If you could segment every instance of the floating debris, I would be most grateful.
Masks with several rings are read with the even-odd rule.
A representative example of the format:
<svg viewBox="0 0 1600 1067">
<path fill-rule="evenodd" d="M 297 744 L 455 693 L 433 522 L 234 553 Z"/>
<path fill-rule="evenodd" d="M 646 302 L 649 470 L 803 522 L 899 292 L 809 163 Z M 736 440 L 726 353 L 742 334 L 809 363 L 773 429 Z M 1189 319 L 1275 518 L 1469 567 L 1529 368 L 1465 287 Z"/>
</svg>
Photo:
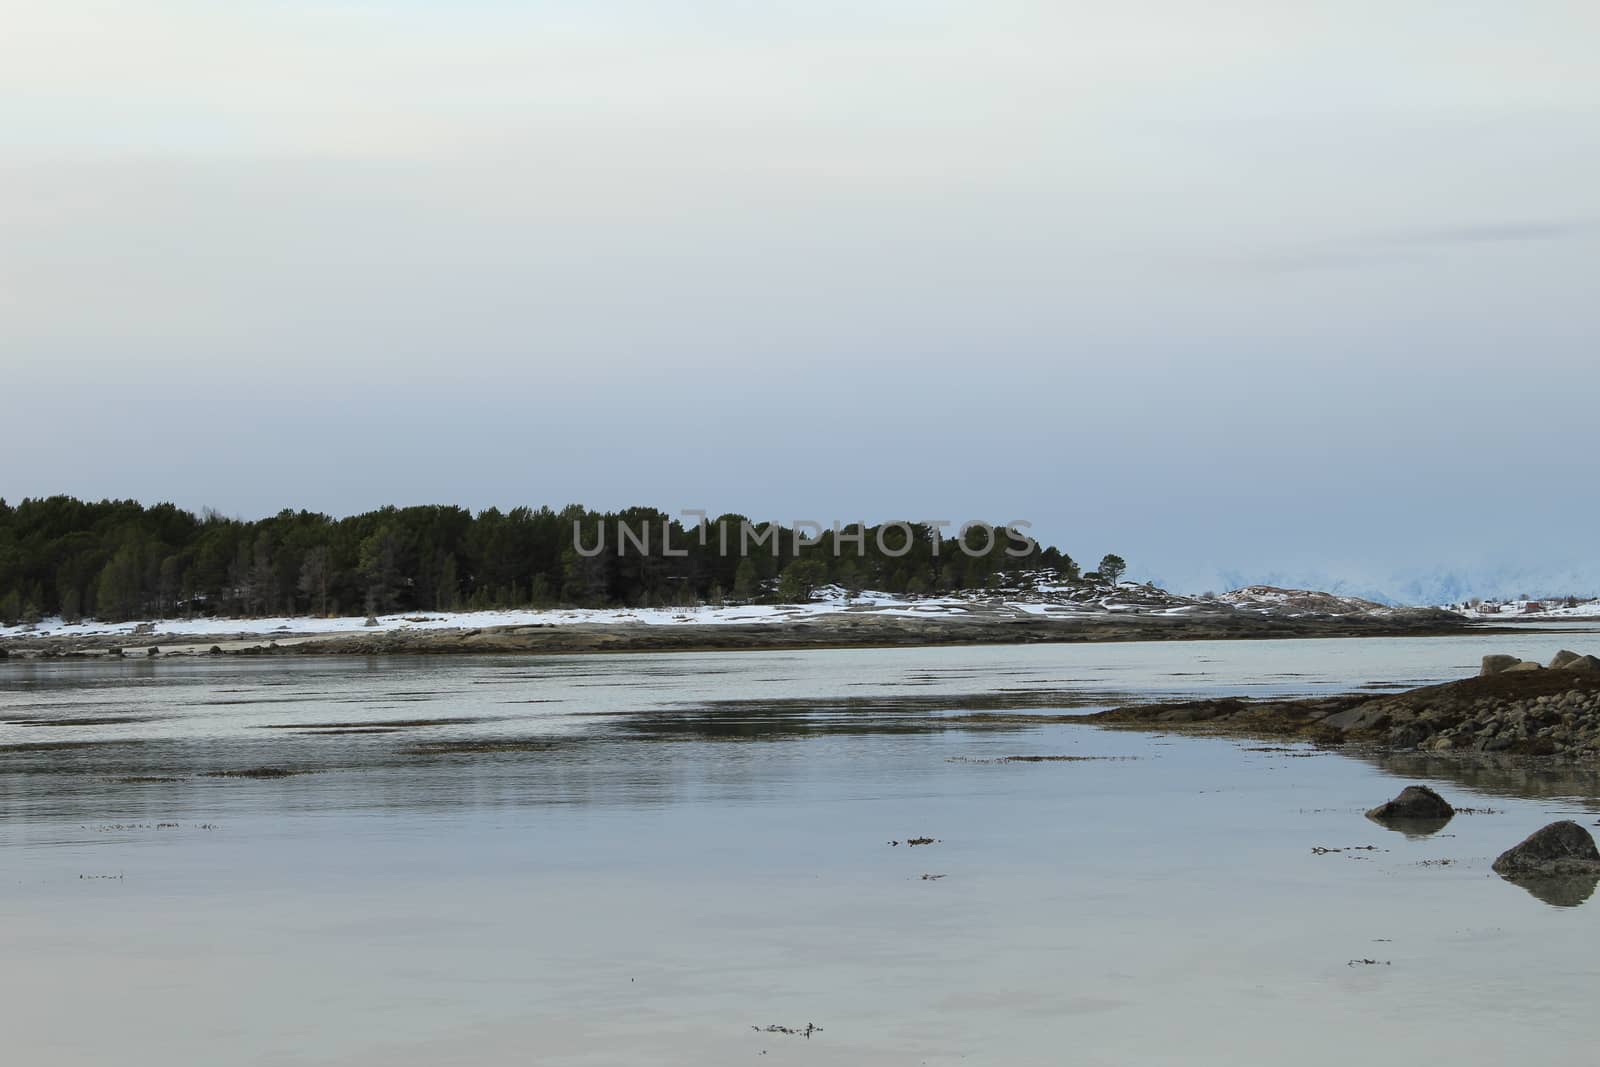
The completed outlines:
<svg viewBox="0 0 1600 1067">
<path fill-rule="evenodd" d="M 752 1030 L 763 1033 L 781 1034 L 793 1036 L 801 1036 L 809 1039 L 813 1034 L 823 1032 L 823 1028 L 808 1023 L 805 1027 L 801 1028 L 788 1027 L 775 1024 L 764 1026 L 752 1026 Z"/>
</svg>

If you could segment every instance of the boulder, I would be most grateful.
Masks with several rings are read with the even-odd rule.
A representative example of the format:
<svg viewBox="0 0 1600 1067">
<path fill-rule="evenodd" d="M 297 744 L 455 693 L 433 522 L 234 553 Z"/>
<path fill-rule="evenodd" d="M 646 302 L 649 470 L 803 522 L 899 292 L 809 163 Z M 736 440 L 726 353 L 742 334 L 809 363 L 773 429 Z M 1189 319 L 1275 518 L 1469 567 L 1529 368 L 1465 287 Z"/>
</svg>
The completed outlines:
<svg viewBox="0 0 1600 1067">
<path fill-rule="evenodd" d="M 1564 820 L 1547 825 L 1498 857 L 1491 866 L 1494 871 L 1506 877 L 1564 877 L 1600 873 L 1600 850 L 1587 830 L 1575 822 Z"/>
<path fill-rule="evenodd" d="M 1562 650 L 1557 652 L 1548 665 L 1550 669 L 1560 669 L 1564 667 L 1569 663 L 1580 658 L 1580 654 L 1569 650 Z"/>
<path fill-rule="evenodd" d="M 1593 655 L 1581 655 L 1565 663 L 1560 669 L 1572 671 L 1600 671 L 1600 659 Z"/>
<path fill-rule="evenodd" d="M 1523 660 L 1505 669 L 1502 673 L 1527 672 L 1544 670 L 1543 665 L 1535 661 Z"/>
<path fill-rule="evenodd" d="M 1492 654 L 1483 657 L 1480 675 L 1485 677 L 1501 673 L 1521 661 L 1519 657 L 1503 654 Z"/>
<path fill-rule="evenodd" d="M 1405 788 L 1395 798 L 1367 812 L 1369 818 L 1383 822 L 1409 820 L 1418 821 L 1449 820 L 1455 813 L 1451 805 L 1436 792 L 1427 786 L 1413 785 Z"/>
</svg>

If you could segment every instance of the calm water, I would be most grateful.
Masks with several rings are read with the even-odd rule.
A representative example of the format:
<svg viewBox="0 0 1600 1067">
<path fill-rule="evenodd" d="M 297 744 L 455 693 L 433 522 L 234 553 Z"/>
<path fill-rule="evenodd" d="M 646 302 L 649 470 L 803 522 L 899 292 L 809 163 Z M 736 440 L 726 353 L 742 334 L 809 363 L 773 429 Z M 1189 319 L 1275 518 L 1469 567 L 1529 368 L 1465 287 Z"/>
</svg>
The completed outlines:
<svg viewBox="0 0 1600 1067">
<path fill-rule="evenodd" d="M 1592 1062 L 1600 901 L 1558 908 L 1491 874 L 1492 857 L 1552 818 L 1597 821 L 1600 781 L 1590 774 L 1347 757 L 1291 746 L 1104 731 L 1062 720 L 1115 702 L 1185 694 L 1374 691 L 1464 676 L 1491 650 L 1547 659 L 1559 647 L 1600 648 L 1600 631 L 1483 638 L 457 659 L 139 661 L 0 665 L 0 990 L 8 1062 L 32 1064 L 682 1064 L 1211 1063 Z M 1455 803 L 1483 809 L 1424 839 L 1384 831 L 1360 815 L 1410 780 L 1431 780 Z M 1096 757 L 1037 763 L 996 762 L 1010 755 Z M 273 779 L 219 774 L 263 768 L 297 772 Z M 820 1026 L 809 1039 L 753 1028 Z"/>
</svg>

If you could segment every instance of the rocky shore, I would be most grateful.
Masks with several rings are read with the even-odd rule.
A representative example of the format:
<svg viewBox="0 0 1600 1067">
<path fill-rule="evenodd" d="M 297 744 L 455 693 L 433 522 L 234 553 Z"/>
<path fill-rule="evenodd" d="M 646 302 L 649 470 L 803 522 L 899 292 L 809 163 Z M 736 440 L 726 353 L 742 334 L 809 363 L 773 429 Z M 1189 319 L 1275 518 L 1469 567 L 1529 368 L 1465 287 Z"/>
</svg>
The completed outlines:
<svg viewBox="0 0 1600 1067">
<path fill-rule="evenodd" d="M 1478 677 L 1391 694 L 1350 694 L 1321 698 L 1255 701 L 1233 698 L 1128 706 L 1090 716 L 1088 720 L 1104 725 L 1308 740 L 1327 745 L 1366 744 L 1392 750 L 1434 754 L 1471 753 L 1561 757 L 1583 761 L 1600 760 L 1600 659 L 1563 651 L 1547 667 L 1508 656 L 1488 656 Z"/>
</svg>

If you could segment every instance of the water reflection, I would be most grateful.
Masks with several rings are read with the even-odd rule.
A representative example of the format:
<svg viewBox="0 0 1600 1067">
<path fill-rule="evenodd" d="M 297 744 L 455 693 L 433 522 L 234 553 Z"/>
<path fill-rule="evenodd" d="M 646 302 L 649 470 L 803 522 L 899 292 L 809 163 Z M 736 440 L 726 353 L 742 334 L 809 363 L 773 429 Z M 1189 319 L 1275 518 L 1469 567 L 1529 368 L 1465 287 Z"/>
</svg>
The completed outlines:
<svg viewBox="0 0 1600 1067">
<path fill-rule="evenodd" d="M 1600 767 L 1548 757 L 1478 754 L 1451 756 L 1414 752 L 1369 752 L 1350 749 L 1350 754 L 1369 761 L 1396 776 L 1450 783 L 1476 792 L 1505 797 L 1558 799 L 1577 801 L 1588 811 L 1600 811 Z"/>
<path fill-rule="evenodd" d="M 1575 875 L 1555 877 L 1501 876 L 1504 880 L 1525 890 L 1536 898 L 1548 905 L 1565 908 L 1577 907 L 1590 899 L 1600 881 L 1600 873 L 1585 875 Z"/>
<path fill-rule="evenodd" d="M 1410 818 L 1385 818 L 1368 813 L 1366 817 L 1371 821 L 1391 831 L 1400 833 L 1408 839 L 1419 840 L 1429 837 L 1441 830 L 1451 822 L 1452 816 L 1428 819 Z"/>
<path fill-rule="evenodd" d="M 661 739 L 734 740 L 778 740 L 839 735 L 881 735 L 959 731 L 1016 730 L 1081 719 L 1084 713 L 1134 699 L 1132 694 L 1101 691 L 1030 691 L 1020 690 L 934 696 L 854 697 L 752 701 L 734 700 L 714 701 L 611 718 L 613 727 L 622 734 Z M 1062 713 L 1083 709 L 1074 714 L 1046 714 L 1046 710 Z"/>
</svg>

